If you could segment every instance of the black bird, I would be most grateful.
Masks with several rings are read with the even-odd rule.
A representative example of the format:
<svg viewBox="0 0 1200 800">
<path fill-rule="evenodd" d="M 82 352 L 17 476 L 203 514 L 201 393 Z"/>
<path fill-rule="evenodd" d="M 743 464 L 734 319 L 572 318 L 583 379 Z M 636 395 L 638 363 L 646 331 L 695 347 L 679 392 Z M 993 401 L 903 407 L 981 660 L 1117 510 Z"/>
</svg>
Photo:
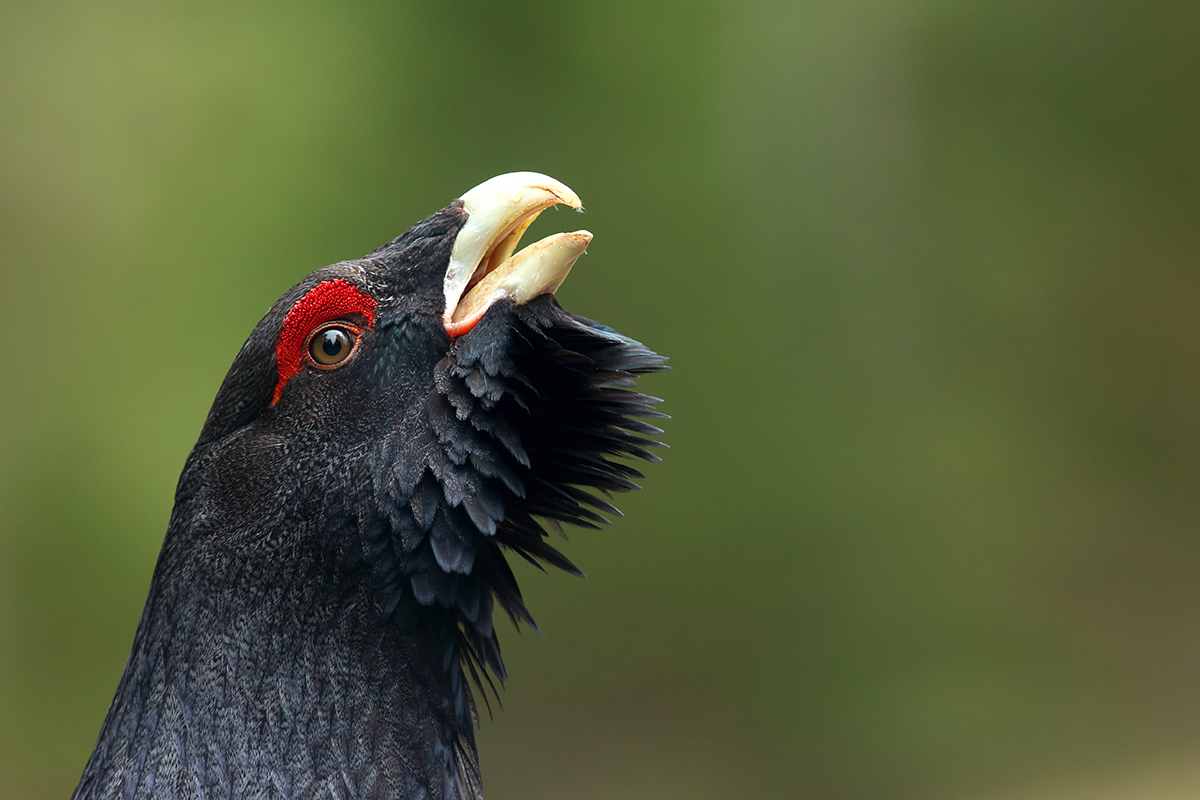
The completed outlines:
<svg viewBox="0 0 1200 800">
<path fill-rule="evenodd" d="M 543 174 L 515 173 L 490 179 L 368 256 L 317 270 L 283 295 L 253 331 L 230 368 L 179 480 L 173 510 L 127 665 L 74 798 L 281 798 L 474 798 L 482 795 L 473 734 L 476 712 L 472 688 L 506 677 L 492 615 L 496 602 L 512 619 L 534 625 L 504 554 L 580 573 L 546 538 L 562 522 L 591 528 L 618 510 L 597 495 L 637 488 L 627 457 L 656 460 L 647 449 L 661 430 L 637 418 L 655 417 L 654 399 L 630 390 L 634 376 L 662 368 L 663 358 L 610 328 L 564 311 L 552 295 L 592 237 L 587 231 L 551 236 L 513 255 L 516 243 L 538 212 L 556 204 L 581 207 L 573 191 Z"/>
</svg>

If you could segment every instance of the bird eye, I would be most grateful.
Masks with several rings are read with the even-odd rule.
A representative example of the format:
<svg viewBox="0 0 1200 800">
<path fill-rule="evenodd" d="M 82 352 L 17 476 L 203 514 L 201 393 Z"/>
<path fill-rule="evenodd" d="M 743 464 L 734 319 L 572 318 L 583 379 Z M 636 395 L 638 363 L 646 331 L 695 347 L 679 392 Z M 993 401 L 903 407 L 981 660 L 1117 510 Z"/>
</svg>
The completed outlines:
<svg viewBox="0 0 1200 800">
<path fill-rule="evenodd" d="M 332 325 L 319 328 L 310 335 L 307 349 L 310 361 L 319 368 L 334 368 L 344 363 L 355 350 L 360 331 L 345 325 Z"/>
</svg>

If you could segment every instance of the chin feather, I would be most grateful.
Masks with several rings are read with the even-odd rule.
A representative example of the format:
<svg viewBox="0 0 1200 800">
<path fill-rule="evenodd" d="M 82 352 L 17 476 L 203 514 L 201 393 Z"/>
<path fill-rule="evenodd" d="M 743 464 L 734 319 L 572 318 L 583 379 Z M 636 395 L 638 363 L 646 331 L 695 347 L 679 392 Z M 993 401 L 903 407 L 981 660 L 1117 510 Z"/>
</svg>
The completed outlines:
<svg viewBox="0 0 1200 800">
<path fill-rule="evenodd" d="M 491 671 L 502 683 L 506 675 L 493 622 L 493 608 L 497 602 L 515 624 L 536 625 L 505 556 L 508 551 L 543 569 L 544 564 L 578 575 L 584 574 L 548 541 L 548 528 L 561 533 L 563 523 L 594 529 L 620 513 L 607 497 L 637 488 L 641 474 L 627 462 L 632 459 L 655 461 L 660 429 L 644 420 L 666 416 L 653 409 L 658 400 L 631 390 L 637 375 L 664 369 L 664 358 L 604 325 L 565 312 L 549 294 L 521 306 L 501 301 L 469 333 L 456 340 L 436 367 L 418 431 L 396 431 L 394 439 L 384 438 L 371 462 L 376 477 L 374 512 L 359 517 L 363 546 L 372 555 L 383 608 L 390 613 L 411 597 L 443 630 L 457 718 L 462 722 L 475 713 L 463 669 L 480 689 Z"/>
</svg>

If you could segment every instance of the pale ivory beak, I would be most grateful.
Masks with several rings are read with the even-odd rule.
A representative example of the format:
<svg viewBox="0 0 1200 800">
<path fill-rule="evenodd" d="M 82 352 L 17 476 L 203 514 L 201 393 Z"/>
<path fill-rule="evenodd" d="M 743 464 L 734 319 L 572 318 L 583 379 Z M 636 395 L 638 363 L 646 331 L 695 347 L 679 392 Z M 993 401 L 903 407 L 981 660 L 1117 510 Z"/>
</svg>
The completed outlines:
<svg viewBox="0 0 1200 800">
<path fill-rule="evenodd" d="M 495 177 L 466 192 L 461 199 L 468 216 L 467 222 L 456 238 L 444 282 L 446 303 L 442 322 L 451 336 L 459 336 L 470 330 L 493 303 L 507 297 L 520 304 L 557 289 L 593 237 L 588 231 L 551 235 L 512 255 L 521 236 L 541 211 L 560 203 L 576 209 L 582 209 L 581 201 L 572 190 L 549 176 L 531 172 L 514 172 Z"/>
</svg>

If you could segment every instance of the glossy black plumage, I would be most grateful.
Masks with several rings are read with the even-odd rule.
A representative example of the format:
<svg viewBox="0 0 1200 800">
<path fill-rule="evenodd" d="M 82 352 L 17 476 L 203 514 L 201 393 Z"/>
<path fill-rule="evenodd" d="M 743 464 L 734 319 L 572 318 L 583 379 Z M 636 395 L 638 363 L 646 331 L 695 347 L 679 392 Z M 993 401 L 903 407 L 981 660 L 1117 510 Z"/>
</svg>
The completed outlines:
<svg viewBox="0 0 1200 800">
<path fill-rule="evenodd" d="M 655 459 L 646 449 L 660 430 L 636 418 L 654 417 L 653 400 L 630 390 L 633 376 L 661 368 L 662 358 L 606 327 L 569 314 L 548 294 L 523 305 L 497 302 L 472 331 L 452 342 L 442 325 L 442 280 L 451 248 L 467 214 L 456 202 L 367 257 L 318 270 L 284 295 L 254 330 L 228 373 L 179 482 L 174 509 L 127 668 L 75 798 L 468 798 L 481 794 L 473 736 L 475 709 L 470 684 L 505 675 L 492 613 L 496 602 L 515 620 L 532 623 L 504 552 L 576 572 L 576 568 L 550 544 L 538 518 L 592 527 L 617 510 L 593 493 L 631 490 L 639 474 L 621 458 Z M 305 370 L 290 379 L 275 406 L 276 339 L 287 312 L 315 285 L 339 277 L 378 301 L 373 327 L 365 330 L 352 364 L 334 371 Z"/>
</svg>

